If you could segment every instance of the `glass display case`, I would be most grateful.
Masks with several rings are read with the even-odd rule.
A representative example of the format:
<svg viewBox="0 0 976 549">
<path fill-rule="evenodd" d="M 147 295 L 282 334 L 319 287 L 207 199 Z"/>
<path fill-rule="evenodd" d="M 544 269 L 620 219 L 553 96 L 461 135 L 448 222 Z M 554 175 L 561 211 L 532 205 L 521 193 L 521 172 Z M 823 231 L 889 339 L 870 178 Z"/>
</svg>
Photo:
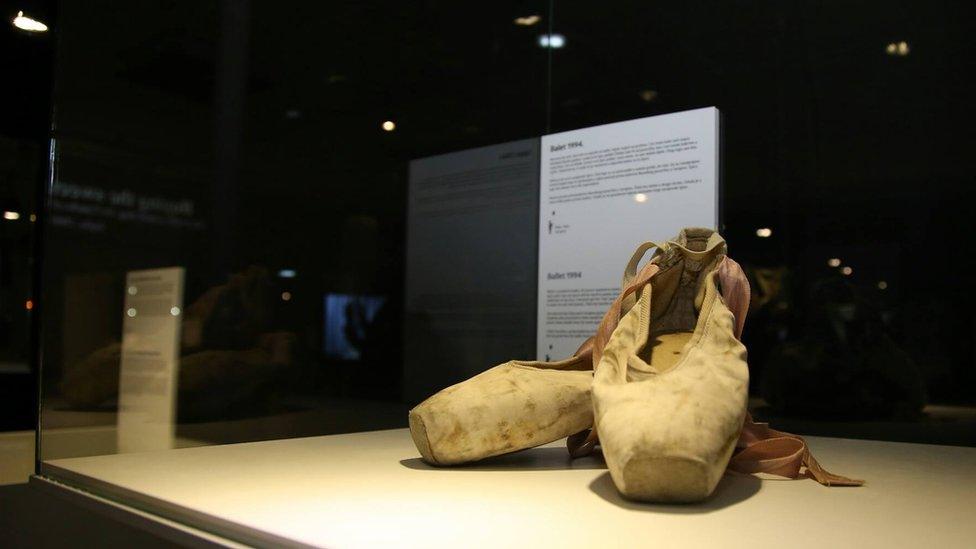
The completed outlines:
<svg viewBox="0 0 976 549">
<path fill-rule="evenodd" d="M 254 1 L 59 4 L 49 177 L 37 215 L 43 261 L 35 301 L 40 395 L 35 485 L 88 502 L 179 542 L 271 546 L 422 546 L 587 545 L 660 543 L 697 546 L 719 539 L 766 544 L 783 532 L 756 532 L 754 517 L 766 517 L 813 544 L 935 543 L 962 546 L 976 534 L 965 513 L 976 501 L 963 480 L 976 480 L 976 380 L 966 261 L 972 245 L 959 236 L 972 214 L 973 84 L 965 80 L 970 23 L 952 4 L 767 5 L 526 2 L 471 4 L 367 2 L 288 5 Z M 408 429 L 408 412 L 425 398 L 508 360 L 563 360 L 587 342 L 620 292 L 630 252 L 644 241 L 666 242 L 688 226 L 718 230 L 753 290 L 741 343 L 748 349 L 748 411 L 756 419 L 804 436 L 824 466 L 868 481 L 864 487 L 839 489 L 728 472 L 705 502 L 687 505 L 636 503 L 619 495 L 599 453 L 571 460 L 562 440 L 452 468 L 429 465 Z M 949 269 L 922 266 L 933 258 Z"/>
</svg>

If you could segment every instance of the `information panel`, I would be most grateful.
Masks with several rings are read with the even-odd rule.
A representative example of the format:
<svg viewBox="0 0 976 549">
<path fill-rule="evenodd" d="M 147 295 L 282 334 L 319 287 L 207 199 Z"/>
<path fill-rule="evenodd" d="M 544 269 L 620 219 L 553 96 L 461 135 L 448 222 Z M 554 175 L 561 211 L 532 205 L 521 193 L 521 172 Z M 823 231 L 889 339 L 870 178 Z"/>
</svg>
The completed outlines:
<svg viewBox="0 0 976 549">
<path fill-rule="evenodd" d="M 169 449 L 173 447 L 175 432 L 175 417 L 183 299 L 184 269 L 180 267 L 130 271 L 127 276 L 119 384 L 118 425 L 118 449 L 120 453 Z"/>
<path fill-rule="evenodd" d="M 603 314 L 620 290 L 622 271 L 633 250 L 645 240 L 664 241 L 674 236 L 682 227 L 694 226 L 717 228 L 719 197 L 719 111 L 714 108 L 705 108 L 547 135 L 541 139 L 538 296 L 537 311 L 537 355 L 540 360 L 556 360 L 570 356 L 588 336 L 592 336 Z"/>
</svg>

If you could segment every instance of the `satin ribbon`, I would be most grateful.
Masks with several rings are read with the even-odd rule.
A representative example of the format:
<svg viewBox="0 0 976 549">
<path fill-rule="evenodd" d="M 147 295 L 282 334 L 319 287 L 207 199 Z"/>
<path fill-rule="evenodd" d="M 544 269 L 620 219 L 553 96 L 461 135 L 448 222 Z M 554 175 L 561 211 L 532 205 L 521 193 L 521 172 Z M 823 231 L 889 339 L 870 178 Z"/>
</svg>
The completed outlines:
<svg viewBox="0 0 976 549">
<path fill-rule="evenodd" d="M 729 461 L 728 469 L 744 473 L 766 473 L 795 479 L 803 477 L 811 478 L 826 486 L 861 486 L 864 481 L 833 474 L 825 470 L 813 456 L 804 439 L 796 435 L 772 429 L 767 423 L 755 423 L 747 412 L 737 445 L 737 450 Z M 723 299 L 735 318 L 735 337 L 740 340 L 751 297 L 748 280 L 738 263 L 726 256 L 717 270 Z"/>
<path fill-rule="evenodd" d="M 824 469 L 814 457 L 803 439 L 796 435 L 771 429 L 766 423 L 755 423 L 748 413 L 735 452 L 730 460 L 727 469 L 743 473 L 767 473 L 794 479 L 803 478 L 810 478 L 826 486 L 861 486 L 865 481 L 834 474 Z"/>
</svg>

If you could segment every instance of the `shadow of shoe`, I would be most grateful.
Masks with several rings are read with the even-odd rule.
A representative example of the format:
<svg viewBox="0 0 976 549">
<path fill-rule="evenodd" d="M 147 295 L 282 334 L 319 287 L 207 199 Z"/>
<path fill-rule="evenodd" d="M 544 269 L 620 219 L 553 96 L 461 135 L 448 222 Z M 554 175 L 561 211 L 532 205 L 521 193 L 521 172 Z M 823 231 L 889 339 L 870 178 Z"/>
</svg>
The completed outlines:
<svg viewBox="0 0 976 549">
<path fill-rule="evenodd" d="M 400 464 L 408 468 L 418 470 L 454 471 L 507 471 L 570 470 L 586 470 L 605 469 L 606 465 L 599 453 L 586 457 L 571 459 L 565 447 L 543 447 L 530 449 L 485 459 L 471 463 L 445 467 L 433 466 L 424 462 L 419 458 L 402 459 Z"/>
<path fill-rule="evenodd" d="M 758 493 L 761 487 L 761 480 L 755 476 L 728 472 L 723 476 L 712 495 L 703 502 L 688 504 L 659 504 L 640 502 L 628 500 L 622 497 L 616 488 L 608 471 L 590 483 L 590 490 L 603 499 L 624 509 L 656 513 L 675 514 L 702 514 L 717 511 L 737 504 Z"/>
</svg>

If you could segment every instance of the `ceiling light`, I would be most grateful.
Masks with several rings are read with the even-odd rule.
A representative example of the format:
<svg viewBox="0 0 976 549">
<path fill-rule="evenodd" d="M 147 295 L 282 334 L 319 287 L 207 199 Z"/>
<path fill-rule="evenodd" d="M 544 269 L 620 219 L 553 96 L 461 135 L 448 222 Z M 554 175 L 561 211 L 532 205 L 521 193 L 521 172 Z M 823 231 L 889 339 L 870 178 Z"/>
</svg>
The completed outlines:
<svg viewBox="0 0 976 549">
<path fill-rule="evenodd" d="M 395 130 L 396 126 L 394 122 L 389 120 L 382 122 L 382 128 L 384 131 L 391 132 Z"/>
<path fill-rule="evenodd" d="M 772 229 L 770 228 L 765 227 L 763 228 L 758 228 L 756 231 L 756 236 L 762 238 L 767 238 L 771 236 L 772 234 Z"/>
<path fill-rule="evenodd" d="M 284 301 L 290 301 L 292 297 L 291 293 L 287 291 L 285 291 L 281 293 L 281 299 Z"/>
<path fill-rule="evenodd" d="M 888 284 L 886 281 L 882 280 L 877 283 L 877 288 L 880 290 L 885 290 L 888 288 Z"/>
<path fill-rule="evenodd" d="M 643 193 L 638 193 L 634 195 L 634 200 L 639 203 L 642 203 L 647 201 L 647 195 Z"/>
<path fill-rule="evenodd" d="M 656 91 L 650 89 L 646 89 L 639 92 L 640 98 L 645 102 L 652 102 L 656 98 L 658 94 Z"/>
<path fill-rule="evenodd" d="M 179 316 L 181 312 L 181 308 L 175 306 L 170 309 L 170 314 L 173 316 Z"/>
<path fill-rule="evenodd" d="M 840 266 L 841 264 L 841 259 L 839 258 L 829 258 L 827 262 L 828 266 L 831 267 L 835 268 Z"/>
<path fill-rule="evenodd" d="M 565 44 L 565 37 L 560 34 L 548 34 L 538 36 L 538 43 L 540 47 L 556 49 L 562 48 Z"/>
<path fill-rule="evenodd" d="M 841 270 L 842 274 L 846 276 L 850 276 L 853 272 L 853 269 L 849 266 L 844 266 Z"/>
<path fill-rule="evenodd" d="M 888 55 L 895 56 L 907 56 L 910 52 L 910 47 L 906 41 L 901 41 L 897 42 L 888 43 L 885 50 Z"/>
<path fill-rule="evenodd" d="M 25 303 L 25 309 L 29 311 L 33 309 L 34 308 L 34 304 L 32 300 L 31 299 L 27 299 Z"/>
<path fill-rule="evenodd" d="M 126 312 L 127 316 L 131 318 L 136 316 L 138 311 L 134 308 L 128 308 Z"/>
<path fill-rule="evenodd" d="M 48 26 L 41 22 L 29 17 L 24 16 L 23 11 L 19 11 L 17 16 L 13 19 L 12 24 L 19 29 L 29 32 L 45 32 L 48 30 Z"/>
<path fill-rule="evenodd" d="M 528 15 L 530 16 L 518 17 L 514 20 L 515 25 L 520 26 L 532 26 L 538 23 L 542 18 L 538 15 Z"/>
<path fill-rule="evenodd" d="M 3 214 L 3 218 L 6 220 L 14 221 L 19 219 L 20 217 L 20 213 L 15 211 L 4 211 Z"/>
</svg>

